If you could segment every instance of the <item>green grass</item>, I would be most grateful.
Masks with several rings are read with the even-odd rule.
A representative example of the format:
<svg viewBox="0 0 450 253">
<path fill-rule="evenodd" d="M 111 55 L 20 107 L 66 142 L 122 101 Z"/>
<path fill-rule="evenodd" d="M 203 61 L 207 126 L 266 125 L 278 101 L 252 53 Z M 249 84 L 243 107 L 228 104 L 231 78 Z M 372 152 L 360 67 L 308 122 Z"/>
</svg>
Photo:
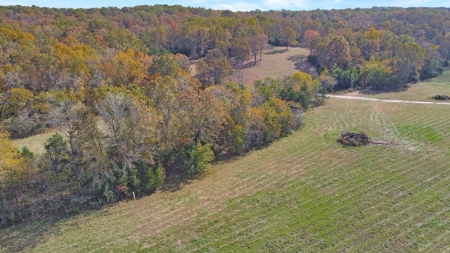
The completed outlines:
<svg viewBox="0 0 450 253">
<path fill-rule="evenodd" d="M 417 126 L 409 124 L 400 124 L 396 127 L 400 133 L 404 135 L 408 138 L 413 139 L 419 141 L 438 141 L 442 140 L 442 136 L 431 127 L 429 126 Z"/>
<path fill-rule="evenodd" d="M 0 231 L 0 244 L 3 252 L 12 252 L 20 250 L 40 252 L 268 252 L 440 252 L 449 248 L 450 224 L 450 154 L 447 149 L 450 138 L 450 107 L 441 105 L 388 104 L 365 101 L 330 99 L 325 106 L 309 110 L 305 117 L 306 124 L 302 129 L 264 149 L 255 151 L 234 161 L 214 164 L 215 173 L 202 180 L 196 180 L 174 192 L 160 192 L 139 200 L 126 202 L 58 221 L 40 224 L 34 223 Z M 335 141 L 340 131 L 362 131 L 373 138 L 396 142 L 394 147 L 373 145 L 357 148 L 344 148 Z"/>
</svg>

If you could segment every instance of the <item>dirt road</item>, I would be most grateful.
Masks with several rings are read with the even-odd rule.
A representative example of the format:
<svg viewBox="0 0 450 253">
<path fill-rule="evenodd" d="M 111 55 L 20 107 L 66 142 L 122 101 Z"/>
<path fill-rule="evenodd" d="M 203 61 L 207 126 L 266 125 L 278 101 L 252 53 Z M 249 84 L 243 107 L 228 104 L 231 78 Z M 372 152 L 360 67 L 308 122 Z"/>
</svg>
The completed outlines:
<svg viewBox="0 0 450 253">
<path fill-rule="evenodd" d="M 421 101 L 401 100 L 386 100 L 373 98 L 361 97 L 356 96 L 336 95 L 326 95 L 331 98 L 348 99 L 358 100 L 375 101 L 379 102 L 396 103 L 401 103 L 420 104 L 427 104 L 450 105 L 450 102 L 439 102 Z"/>
</svg>

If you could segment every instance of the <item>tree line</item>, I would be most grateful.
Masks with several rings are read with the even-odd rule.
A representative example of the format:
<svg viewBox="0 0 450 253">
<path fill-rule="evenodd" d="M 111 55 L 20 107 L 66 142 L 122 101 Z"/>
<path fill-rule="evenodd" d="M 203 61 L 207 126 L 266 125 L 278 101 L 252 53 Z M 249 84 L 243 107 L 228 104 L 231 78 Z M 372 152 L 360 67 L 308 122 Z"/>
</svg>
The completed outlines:
<svg viewBox="0 0 450 253">
<path fill-rule="evenodd" d="M 245 86 L 230 81 L 220 85 L 213 85 L 203 88 L 199 80 L 189 75 L 169 56 L 162 56 L 154 62 L 172 62 L 176 68 L 172 71 L 155 73 L 151 79 L 143 85 L 114 86 L 106 85 L 92 89 L 85 97 L 56 90 L 41 93 L 37 96 L 26 92 L 26 88 L 14 88 L 12 94 L 28 93 L 26 103 L 17 106 L 27 111 L 26 117 L 36 118 L 39 122 L 60 131 L 46 141 L 43 155 L 35 154 L 26 147 L 19 151 L 13 144 L 6 130 L 0 129 L 0 225 L 6 225 L 20 221 L 55 215 L 77 213 L 84 209 L 97 208 L 105 204 L 150 194 L 163 184 L 166 177 L 193 178 L 203 174 L 210 162 L 219 159 L 226 159 L 266 145 L 279 138 L 291 133 L 302 125 L 301 111 L 308 108 L 311 103 L 321 104 L 323 99 L 313 96 L 322 88 L 322 83 L 308 74 L 300 72 L 280 80 L 270 78 Z"/>
<path fill-rule="evenodd" d="M 311 53 L 308 59 L 321 71 L 334 78 L 334 85 L 331 89 L 366 88 L 380 90 L 390 90 L 402 87 L 406 84 L 420 80 L 436 77 L 443 72 L 443 66 L 449 63 L 439 54 L 439 46 L 435 45 L 431 45 L 425 48 L 418 44 L 413 37 L 405 34 L 398 36 L 388 30 L 378 30 L 372 27 L 365 34 L 355 38 L 349 33 L 347 37 L 340 35 L 332 34 L 322 37 L 316 34 L 310 41 L 310 49 Z"/>
</svg>

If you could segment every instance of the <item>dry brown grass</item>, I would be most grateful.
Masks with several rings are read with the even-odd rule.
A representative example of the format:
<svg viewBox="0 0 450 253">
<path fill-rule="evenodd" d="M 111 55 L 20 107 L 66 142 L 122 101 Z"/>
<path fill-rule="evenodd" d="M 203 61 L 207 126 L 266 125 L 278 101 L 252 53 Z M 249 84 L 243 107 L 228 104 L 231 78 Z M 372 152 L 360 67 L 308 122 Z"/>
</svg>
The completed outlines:
<svg viewBox="0 0 450 253">
<path fill-rule="evenodd" d="M 255 65 L 253 56 L 241 65 L 241 82 L 244 84 L 249 84 L 257 80 L 263 80 L 267 77 L 276 78 L 282 78 L 285 76 L 291 75 L 299 70 L 309 73 L 316 77 L 317 74 L 315 69 L 306 59 L 309 54 L 309 50 L 305 48 L 294 47 L 286 51 L 284 47 L 267 47 L 269 48 L 263 51 L 262 61 L 259 61 L 259 54 Z M 224 81 L 232 80 L 237 82 L 239 81 L 238 76 L 237 64 L 233 63 L 233 66 L 235 70 L 234 74 L 225 78 Z M 196 75 L 196 69 L 195 67 L 196 61 L 191 62 L 191 74 Z"/>
<path fill-rule="evenodd" d="M 241 82 L 244 84 L 248 84 L 258 80 L 263 80 L 267 77 L 276 78 L 282 78 L 285 76 L 291 75 L 300 70 L 316 76 L 315 69 L 305 60 L 309 54 L 309 50 L 305 48 L 290 48 L 287 52 L 284 47 L 270 47 L 263 51 L 262 61 L 259 61 L 259 56 L 258 54 L 256 65 L 254 63 L 254 58 L 251 58 L 242 64 L 241 72 L 242 77 Z M 233 64 L 235 68 L 235 73 L 231 76 L 226 78 L 234 81 L 238 81 L 238 70 L 236 64 Z"/>
<path fill-rule="evenodd" d="M 44 145 L 47 140 L 48 139 L 54 134 L 59 131 L 55 130 L 50 130 L 48 132 L 32 136 L 26 138 L 13 140 L 14 145 L 21 150 L 24 147 L 26 147 L 35 154 L 43 154 L 45 151 Z"/>
</svg>

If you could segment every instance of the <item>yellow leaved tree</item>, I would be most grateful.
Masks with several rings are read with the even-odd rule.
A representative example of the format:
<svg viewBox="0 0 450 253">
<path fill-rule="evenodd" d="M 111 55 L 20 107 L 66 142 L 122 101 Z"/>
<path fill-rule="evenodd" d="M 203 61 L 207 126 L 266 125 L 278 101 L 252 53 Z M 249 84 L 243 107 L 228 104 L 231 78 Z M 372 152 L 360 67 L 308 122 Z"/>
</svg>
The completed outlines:
<svg viewBox="0 0 450 253">
<path fill-rule="evenodd" d="M 3 200 L 10 200 L 14 201 L 17 206 L 19 206 L 19 202 L 21 185 L 25 184 L 29 177 L 29 171 L 27 167 L 27 163 L 25 159 L 9 138 L 9 134 L 5 129 L 0 128 L 0 187 Z"/>
</svg>

